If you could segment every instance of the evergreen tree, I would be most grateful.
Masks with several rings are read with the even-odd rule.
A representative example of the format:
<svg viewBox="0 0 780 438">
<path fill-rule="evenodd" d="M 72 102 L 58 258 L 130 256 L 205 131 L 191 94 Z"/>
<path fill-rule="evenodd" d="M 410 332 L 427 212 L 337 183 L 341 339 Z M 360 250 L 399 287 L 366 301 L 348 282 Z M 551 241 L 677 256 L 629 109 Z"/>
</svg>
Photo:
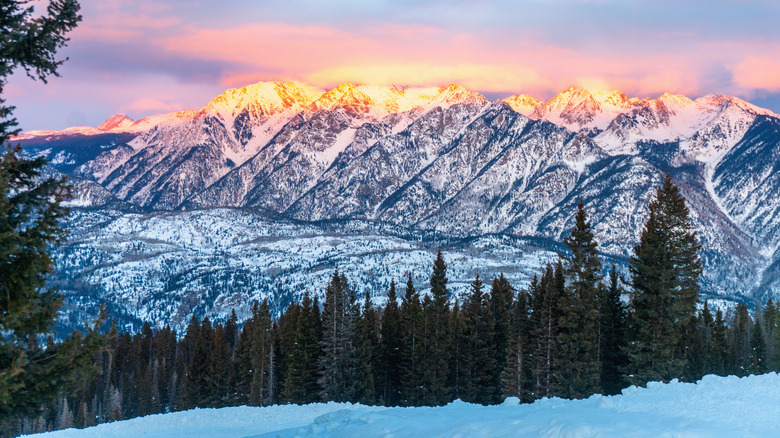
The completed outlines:
<svg viewBox="0 0 780 438">
<path fill-rule="evenodd" d="M 559 324 L 563 313 L 562 309 L 567 305 L 567 298 L 565 288 L 565 282 L 562 265 L 560 261 L 554 267 L 548 263 L 544 274 L 533 290 L 533 310 L 532 314 L 533 334 L 537 341 L 534 349 L 535 361 L 535 366 L 533 370 L 534 382 L 533 398 L 539 398 L 555 395 L 553 386 L 554 376 L 559 367 L 558 355 L 559 347 L 557 340 L 561 334 L 561 328 Z"/>
<path fill-rule="evenodd" d="M 599 300 L 599 317 L 600 351 L 601 370 L 600 371 L 601 389 L 604 395 L 618 394 L 625 385 L 624 379 L 621 370 L 628 364 L 624 352 L 626 345 L 626 324 L 627 312 L 621 297 L 624 291 L 620 284 L 620 278 L 613 263 L 609 276 L 609 285 L 605 288 L 601 288 L 601 296 Z"/>
<path fill-rule="evenodd" d="M 357 314 L 354 295 L 344 275 L 335 270 L 331 281 L 326 290 L 326 299 L 322 316 L 323 323 L 322 352 L 319 365 L 320 375 L 321 397 L 323 401 L 335 401 L 344 402 L 354 400 L 355 395 L 356 365 L 356 352 L 353 344 Z"/>
<path fill-rule="evenodd" d="M 467 358 L 464 352 L 467 340 L 464 332 L 465 328 L 459 301 L 456 299 L 450 313 L 449 330 L 451 342 L 450 347 L 450 363 L 449 368 L 450 372 L 448 381 L 448 385 L 451 390 L 453 398 L 458 399 L 463 397 L 466 382 L 465 378 L 468 377 L 468 372 L 465 372 Z"/>
<path fill-rule="evenodd" d="M 483 283 L 477 274 L 475 279 L 471 284 L 471 290 L 467 299 L 464 303 L 462 314 L 463 327 L 462 334 L 462 347 L 461 384 L 463 391 L 459 395 L 464 401 L 483 404 L 489 404 L 494 401 L 495 383 L 494 375 L 495 371 L 494 340 L 492 310 L 489 306 L 489 299 L 483 292 Z"/>
<path fill-rule="evenodd" d="M 209 407 L 216 408 L 228 406 L 228 402 L 230 397 L 230 390 L 229 385 L 233 366 L 230 348 L 227 339 L 226 331 L 222 324 L 217 324 L 213 332 L 213 336 L 208 358 L 208 373 L 204 379 L 205 389 L 205 399 L 199 407 Z"/>
<path fill-rule="evenodd" d="M 561 306 L 560 331 L 556 340 L 557 346 L 557 359 L 562 365 L 555 374 L 554 384 L 556 395 L 568 398 L 581 398 L 589 396 L 600 389 L 599 324 L 599 308 L 597 298 L 601 276 L 601 263 L 599 259 L 597 245 L 585 212 L 582 200 L 579 201 L 575 218 L 575 225 L 570 236 L 562 239 L 571 254 L 564 257 L 564 274 L 566 281 L 566 294 L 565 305 Z"/>
<path fill-rule="evenodd" d="M 450 352 L 451 336 L 449 332 L 450 322 L 450 311 L 448 303 L 448 297 L 446 267 L 441 251 L 438 251 L 430 281 L 431 289 L 430 294 L 425 297 L 423 304 L 424 328 L 425 332 L 422 338 L 424 349 L 423 384 L 422 405 L 440 405 L 448 403 L 452 398 L 451 389 L 448 384 L 450 376 Z"/>
<path fill-rule="evenodd" d="M 45 159 L 26 160 L 19 157 L 20 148 L 10 148 L 0 158 L 0 333 L 0 419 L 22 414 L 35 414 L 44 403 L 54 401 L 64 386 L 79 372 L 89 372 L 94 354 L 106 342 L 97 332 L 101 319 L 84 335 L 78 333 L 44 351 L 37 342 L 40 336 L 50 333 L 62 298 L 44 285 L 52 267 L 51 250 L 65 238 L 60 222 L 69 212 L 61 203 L 70 193 L 64 179 L 40 178 Z M 79 5 L 75 0 L 51 0 L 44 13 L 35 13 L 27 1 L 5 1 L 0 9 L 0 94 L 4 91 L 8 76 L 18 67 L 24 68 L 28 77 L 45 81 L 51 75 L 58 76 L 57 69 L 64 61 L 56 59 L 56 52 L 68 42 L 66 35 L 80 22 Z M 20 131 L 13 129 L 17 122 L 11 117 L 13 109 L 0 97 L 0 144 L 4 144 Z"/>
<path fill-rule="evenodd" d="M 382 314 L 381 329 L 381 341 L 380 345 L 382 369 L 381 399 L 386 406 L 397 406 L 400 402 L 402 366 L 402 316 L 397 301 L 395 282 L 391 279 L 390 288 L 387 295 L 387 303 Z"/>
<path fill-rule="evenodd" d="M 694 312 L 699 290 L 699 279 L 702 268 L 698 253 L 700 246 L 697 242 L 696 232 L 692 231 L 684 198 L 667 173 L 661 187 L 657 189 L 654 199 L 649 203 L 649 216 L 630 262 L 633 290 L 631 294 L 632 311 L 629 319 L 630 341 L 627 350 L 629 361 L 628 371 L 630 383 L 641 384 L 656 380 L 666 381 L 681 376 L 685 367 L 685 356 L 682 336 L 685 326 Z"/>
<path fill-rule="evenodd" d="M 512 310 L 514 295 L 514 289 L 502 272 L 499 277 L 494 278 L 492 284 L 489 299 L 489 306 L 492 313 L 493 335 L 492 345 L 494 368 L 493 373 L 494 381 L 492 385 L 495 388 L 493 402 L 497 403 L 501 401 L 501 373 L 505 368 L 508 355 L 508 351 L 511 335 L 512 337 Z"/>
<path fill-rule="evenodd" d="M 354 400 L 362 404 L 373 405 L 377 403 L 381 362 L 380 361 L 379 316 L 371 301 L 370 294 L 366 291 L 362 312 L 358 318 L 356 325 L 355 340 L 355 346 L 357 354 L 356 360 L 357 364 L 356 376 L 356 396 Z"/>
<path fill-rule="evenodd" d="M 295 341 L 289 354 L 289 360 L 283 392 L 283 398 L 285 402 L 300 404 L 314 403 L 319 400 L 320 389 L 317 383 L 318 362 L 321 350 L 317 327 L 319 323 L 319 313 L 314 309 L 315 304 L 307 291 L 302 301 L 301 314 L 298 320 L 295 335 Z"/>
<path fill-rule="evenodd" d="M 729 373 L 742 377 L 748 375 L 750 366 L 749 358 L 751 349 L 750 346 L 751 321 L 746 304 L 739 303 L 737 307 L 732 323 L 729 359 L 730 369 Z"/>
<path fill-rule="evenodd" d="M 718 309 L 713 323 L 712 336 L 712 341 L 710 355 L 712 358 L 712 367 L 711 372 L 717 375 L 726 376 L 729 368 L 728 361 L 729 344 L 728 341 L 728 331 L 726 323 L 721 310 Z"/>
<path fill-rule="evenodd" d="M 519 291 L 513 303 L 514 307 L 511 316 L 511 321 L 505 362 L 500 376 L 501 380 L 500 392 L 502 397 L 517 397 L 524 402 L 529 402 L 531 398 L 531 321 L 529 317 L 530 297 L 526 291 Z M 533 290 L 538 287 L 536 277 L 535 276 L 529 288 Z"/>
<path fill-rule="evenodd" d="M 747 361 L 747 373 L 755 375 L 762 374 L 767 372 L 766 349 L 765 342 L 758 314 L 759 310 L 757 309 L 756 321 L 754 322 L 750 339 L 750 346 Z"/>
<path fill-rule="evenodd" d="M 405 406 L 416 406 L 423 402 L 423 372 L 425 351 L 423 342 L 424 330 L 424 317 L 419 294 L 413 285 L 411 273 L 408 273 L 406 287 L 401 309 L 402 321 L 402 341 L 401 356 L 402 366 L 401 385 L 402 391 L 400 403 Z"/>
<path fill-rule="evenodd" d="M 191 362 L 187 370 L 184 382 L 184 396 L 182 405 L 182 409 L 190 409 L 198 407 L 206 406 L 209 399 L 208 376 L 210 371 L 209 362 L 214 334 L 214 332 L 208 317 L 204 317 L 197 331 L 196 339 Z"/>
</svg>

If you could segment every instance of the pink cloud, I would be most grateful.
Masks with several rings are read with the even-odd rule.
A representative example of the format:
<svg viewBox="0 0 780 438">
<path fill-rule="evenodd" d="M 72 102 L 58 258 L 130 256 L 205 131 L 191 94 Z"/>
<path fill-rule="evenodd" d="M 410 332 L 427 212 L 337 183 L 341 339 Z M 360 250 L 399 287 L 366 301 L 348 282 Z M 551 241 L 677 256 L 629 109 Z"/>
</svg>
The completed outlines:
<svg viewBox="0 0 780 438">
<path fill-rule="evenodd" d="M 757 89 L 771 91 L 776 91 L 780 90 L 780 58 L 773 56 L 770 58 L 749 57 L 737 65 L 733 70 L 733 79 L 736 84 L 747 89 Z"/>
<path fill-rule="evenodd" d="M 199 59 L 244 64 L 249 71 L 225 71 L 221 83 L 226 86 L 237 86 L 261 80 L 302 80 L 316 86 L 327 87 L 343 82 L 370 83 L 396 83 L 412 85 L 439 85 L 455 82 L 476 90 L 498 92 L 525 92 L 543 96 L 581 82 L 585 78 L 598 78 L 607 86 L 630 93 L 659 94 L 665 91 L 694 95 L 710 92 L 724 92 L 729 90 L 702 90 L 704 77 L 714 68 L 728 64 L 738 53 L 743 53 L 747 44 L 698 41 L 686 41 L 684 53 L 630 47 L 625 49 L 582 48 L 576 49 L 542 43 L 529 36 L 510 40 L 492 41 L 490 35 L 451 31 L 429 26 L 380 26 L 352 31 L 327 26 L 260 23 L 229 28 L 191 29 L 178 35 L 161 39 L 160 44 L 165 50 L 176 55 Z"/>
<path fill-rule="evenodd" d="M 127 112 L 142 113 L 172 112 L 184 109 L 183 105 L 179 103 L 163 102 L 157 99 L 147 97 L 145 98 L 137 99 L 125 107 Z"/>
</svg>

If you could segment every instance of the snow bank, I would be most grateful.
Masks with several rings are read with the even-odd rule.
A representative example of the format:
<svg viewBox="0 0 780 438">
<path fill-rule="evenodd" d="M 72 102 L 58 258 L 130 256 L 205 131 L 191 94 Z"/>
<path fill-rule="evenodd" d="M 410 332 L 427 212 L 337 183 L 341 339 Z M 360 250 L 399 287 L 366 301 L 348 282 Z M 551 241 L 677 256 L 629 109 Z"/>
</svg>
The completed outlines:
<svg viewBox="0 0 780 438">
<path fill-rule="evenodd" d="M 38 436 L 62 438 L 69 437 L 302 437 L 308 436 L 365 438 L 374 436 L 473 437 L 523 436 L 532 437 L 727 437 L 757 437 L 780 436 L 780 376 L 773 373 L 745 378 L 707 376 L 695 384 L 673 382 L 669 384 L 652 383 L 646 388 L 630 387 L 621 395 L 609 397 L 596 395 L 584 400 L 543 399 L 529 405 L 521 405 L 511 398 L 501 406 L 486 407 L 457 401 L 443 407 L 429 408 L 383 408 L 331 403 L 302 406 L 278 406 L 263 408 L 229 408 L 214 410 L 197 410 L 165 415 L 158 415 L 79 430 L 67 430 Z"/>
</svg>

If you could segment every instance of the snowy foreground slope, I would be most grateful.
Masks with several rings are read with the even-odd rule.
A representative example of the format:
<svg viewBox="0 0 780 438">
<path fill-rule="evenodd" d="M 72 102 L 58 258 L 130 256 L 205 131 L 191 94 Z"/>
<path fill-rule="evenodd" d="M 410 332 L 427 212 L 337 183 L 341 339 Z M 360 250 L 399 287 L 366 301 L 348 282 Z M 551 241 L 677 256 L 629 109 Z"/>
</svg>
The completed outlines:
<svg viewBox="0 0 780 438">
<path fill-rule="evenodd" d="M 508 399 L 503 405 L 486 407 L 457 401 L 446 406 L 433 408 L 387 408 L 335 403 L 300 406 L 285 405 L 260 408 L 245 407 L 197 410 L 152 416 L 79 430 L 68 430 L 39 435 L 52 438 L 81 437 L 294 437 L 314 436 L 367 438 L 375 436 L 474 437 L 521 436 L 536 437 L 767 437 L 780 436 L 780 375 L 772 374 L 742 378 L 707 376 L 695 384 L 673 382 L 669 384 L 652 383 L 646 388 L 632 387 L 624 390 L 622 395 L 607 397 L 596 395 L 584 400 L 543 399 L 529 405 L 518 405 L 516 400 Z"/>
</svg>

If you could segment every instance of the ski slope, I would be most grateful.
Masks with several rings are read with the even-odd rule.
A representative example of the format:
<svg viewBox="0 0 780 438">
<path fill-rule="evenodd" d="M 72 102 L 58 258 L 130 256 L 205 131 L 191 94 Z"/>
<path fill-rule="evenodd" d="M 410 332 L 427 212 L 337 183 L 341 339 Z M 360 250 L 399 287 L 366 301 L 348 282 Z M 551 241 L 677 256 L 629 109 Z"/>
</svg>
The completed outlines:
<svg viewBox="0 0 780 438">
<path fill-rule="evenodd" d="M 241 407 L 218 409 L 203 409 L 152 416 L 108 424 L 81 430 L 72 429 L 34 436 L 51 438 L 198 437 L 349 437 L 363 438 L 384 436 L 389 437 L 567 437 L 771 437 L 780 435 L 780 376 L 775 373 L 744 378 L 707 376 L 697 383 L 650 383 L 647 388 L 630 387 L 617 396 L 595 396 L 582 400 L 544 399 L 524 406 L 511 397 L 503 405 L 486 407 L 457 401 L 442 407 L 402 408 L 372 407 L 340 403 L 315 404 L 303 406 L 288 405 L 259 408 Z"/>
</svg>

